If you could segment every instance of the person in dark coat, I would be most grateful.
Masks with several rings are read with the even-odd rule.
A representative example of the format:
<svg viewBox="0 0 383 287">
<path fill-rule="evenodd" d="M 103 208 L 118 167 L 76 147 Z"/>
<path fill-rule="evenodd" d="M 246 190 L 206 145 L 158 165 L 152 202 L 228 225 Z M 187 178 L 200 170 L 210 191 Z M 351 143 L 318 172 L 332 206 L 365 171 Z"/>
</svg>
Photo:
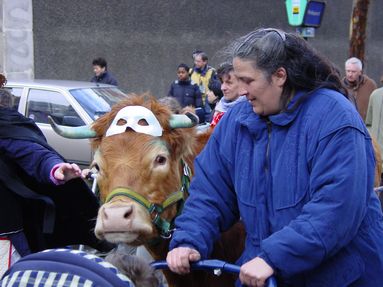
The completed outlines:
<svg viewBox="0 0 383 287">
<path fill-rule="evenodd" d="M 202 96 L 198 86 L 196 84 L 192 84 L 189 75 L 189 67 L 185 64 L 181 63 L 177 68 L 177 72 L 178 80 L 174 81 L 171 85 L 170 89 L 168 93 L 168 96 L 176 98 L 182 107 L 188 106 L 192 106 L 196 108 L 202 107 Z"/>
<path fill-rule="evenodd" d="M 7 105 L 1 105 L 0 110 L 0 203 L 0 237 L 10 240 L 19 255 L 24 256 L 44 249 L 62 247 L 75 244 L 84 244 L 105 251 L 111 247 L 95 238 L 93 231 L 99 205 L 96 197 L 81 178 L 81 169 L 75 164 L 67 163 L 54 149 L 50 147 L 41 131 L 31 119 L 25 117 Z M 0 75 L 0 82 L 5 83 L 4 76 Z M 0 101 L 2 103 L 10 103 L 10 100 Z M 2 93 L 1 97 L 6 97 L 7 93 Z"/>
<path fill-rule="evenodd" d="M 115 77 L 108 71 L 107 70 L 107 63 L 105 59 L 100 57 L 93 60 L 92 64 L 93 66 L 94 76 L 91 80 L 91 82 L 108 84 L 116 86 L 118 86 L 118 83 Z"/>
</svg>

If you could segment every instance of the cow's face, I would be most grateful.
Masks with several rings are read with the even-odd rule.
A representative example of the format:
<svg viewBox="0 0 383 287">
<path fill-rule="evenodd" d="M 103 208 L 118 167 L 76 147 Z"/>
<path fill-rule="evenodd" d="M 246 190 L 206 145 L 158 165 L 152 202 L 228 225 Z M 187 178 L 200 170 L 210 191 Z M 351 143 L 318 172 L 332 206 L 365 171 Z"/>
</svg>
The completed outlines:
<svg viewBox="0 0 383 287">
<path fill-rule="evenodd" d="M 153 110 L 154 104 L 152 109 L 164 129 L 162 136 L 157 137 L 129 130 L 123 133 L 111 136 L 98 138 L 94 144 L 96 150 L 94 164 L 99 171 L 98 182 L 102 201 L 116 188 L 123 188 L 128 189 L 144 197 L 151 203 L 162 204 L 169 195 L 179 190 L 181 186 L 181 176 L 182 168 L 180 160 L 190 156 L 193 144 L 194 130 L 188 129 L 170 129 L 167 123 L 170 115 L 169 111 L 158 108 Z M 126 196 L 115 196 L 108 202 L 102 205 L 98 214 L 95 231 L 97 237 L 115 243 L 122 242 L 138 245 L 158 236 L 158 232 L 146 207 Z M 177 210 L 175 205 L 165 210 L 161 216 L 169 221 L 175 217 Z M 100 134 L 105 135 L 105 123 L 101 122 L 96 122 L 93 128 Z"/>
</svg>

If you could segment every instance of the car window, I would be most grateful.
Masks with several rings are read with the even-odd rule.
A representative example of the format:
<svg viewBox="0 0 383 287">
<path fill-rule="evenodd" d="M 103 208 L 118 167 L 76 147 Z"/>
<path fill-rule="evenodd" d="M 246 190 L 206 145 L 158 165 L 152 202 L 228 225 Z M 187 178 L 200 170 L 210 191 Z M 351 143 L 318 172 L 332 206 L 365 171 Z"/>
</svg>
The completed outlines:
<svg viewBox="0 0 383 287">
<path fill-rule="evenodd" d="M 111 88 L 93 88 L 73 89 L 69 91 L 79 103 L 93 120 L 96 120 L 99 116 L 104 114 L 110 111 L 111 107 L 118 102 L 128 97 L 117 88 Z"/>
<path fill-rule="evenodd" d="M 62 94 L 58 92 L 42 90 L 38 89 L 30 89 L 28 94 L 27 103 L 27 111 L 26 116 L 32 119 L 38 123 L 48 123 L 48 115 L 52 116 L 52 117 L 59 125 L 74 126 L 86 125 L 70 104 Z"/>
<path fill-rule="evenodd" d="M 16 110 L 18 110 L 18 108 L 20 100 L 23 90 L 23 88 L 7 87 L 3 88 L 10 93 L 11 93 L 12 96 L 11 107 L 12 108 Z"/>
</svg>

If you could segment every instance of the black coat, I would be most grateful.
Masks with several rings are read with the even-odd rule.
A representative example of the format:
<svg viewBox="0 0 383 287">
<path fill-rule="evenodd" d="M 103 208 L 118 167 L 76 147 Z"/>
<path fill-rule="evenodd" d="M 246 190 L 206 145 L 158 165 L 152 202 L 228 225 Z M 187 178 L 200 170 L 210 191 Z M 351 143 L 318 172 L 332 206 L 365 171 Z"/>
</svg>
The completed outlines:
<svg viewBox="0 0 383 287">
<path fill-rule="evenodd" d="M 97 248 L 100 243 L 96 238 L 93 232 L 99 204 L 96 198 L 83 180 L 79 179 L 74 179 L 63 185 L 45 184 L 38 181 L 27 174 L 17 163 L 12 160 L 4 152 L 0 154 L 0 235 L 21 230 L 25 233 L 30 250 L 34 252 L 49 248 L 61 247 L 74 244 L 85 244 Z M 53 150 L 47 143 L 43 135 L 33 121 L 12 110 L 0 108 L 0 138 L 6 138 L 26 140 L 39 144 L 48 149 Z"/>
<path fill-rule="evenodd" d="M 199 85 L 193 84 L 192 85 L 190 80 L 186 81 L 181 81 L 176 80 L 172 84 L 168 93 L 168 96 L 176 98 L 182 107 L 189 106 L 198 107 L 202 107 L 202 96 L 198 86 Z"/>
<path fill-rule="evenodd" d="M 100 75 L 101 76 L 96 76 L 92 77 L 91 82 L 100 83 L 108 84 L 116 86 L 118 86 L 118 82 L 116 79 L 110 72 L 106 71 L 105 72 Z"/>
</svg>

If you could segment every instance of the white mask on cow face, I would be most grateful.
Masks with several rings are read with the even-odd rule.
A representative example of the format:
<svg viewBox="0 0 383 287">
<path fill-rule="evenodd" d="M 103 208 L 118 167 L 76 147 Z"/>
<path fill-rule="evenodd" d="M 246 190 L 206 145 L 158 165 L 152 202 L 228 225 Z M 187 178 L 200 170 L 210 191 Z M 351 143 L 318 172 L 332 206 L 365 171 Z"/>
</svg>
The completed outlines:
<svg viewBox="0 0 383 287">
<path fill-rule="evenodd" d="M 141 106 L 127 106 L 120 110 L 115 117 L 112 123 L 106 132 L 106 136 L 110 136 L 123 133 L 125 132 L 127 127 L 129 127 L 135 131 L 135 132 L 142 133 L 154 136 L 162 136 L 162 128 L 159 122 L 151 110 Z"/>
</svg>

